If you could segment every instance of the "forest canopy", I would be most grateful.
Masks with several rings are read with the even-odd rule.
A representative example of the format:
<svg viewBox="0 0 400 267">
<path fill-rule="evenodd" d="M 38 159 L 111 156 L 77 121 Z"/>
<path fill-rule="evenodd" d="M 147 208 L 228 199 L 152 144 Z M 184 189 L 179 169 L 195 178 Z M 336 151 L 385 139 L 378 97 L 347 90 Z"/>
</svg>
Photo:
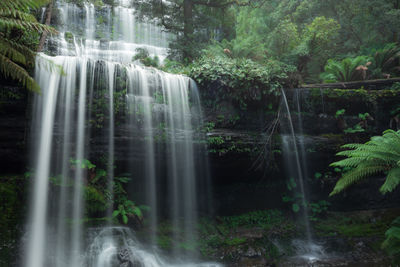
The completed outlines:
<svg viewBox="0 0 400 267">
<path fill-rule="evenodd" d="M 138 16 L 145 18 L 154 18 L 169 31 L 176 33 L 179 41 L 171 43 L 170 58 L 187 64 L 209 52 L 225 57 L 247 59 L 266 65 L 272 59 L 295 67 L 302 82 L 344 81 L 337 77 L 341 74 L 329 73 L 332 69 L 327 64 L 337 63 L 339 67 L 355 74 L 347 76 L 359 79 L 395 77 L 399 75 L 399 57 L 400 1 L 368 0 L 328 0 L 324 1 L 312 0 L 299 1 L 295 0 L 237 1 L 206 1 L 184 0 L 162 1 L 134 1 Z M 360 56 L 364 57 L 365 63 L 353 67 L 345 65 Z"/>
</svg>

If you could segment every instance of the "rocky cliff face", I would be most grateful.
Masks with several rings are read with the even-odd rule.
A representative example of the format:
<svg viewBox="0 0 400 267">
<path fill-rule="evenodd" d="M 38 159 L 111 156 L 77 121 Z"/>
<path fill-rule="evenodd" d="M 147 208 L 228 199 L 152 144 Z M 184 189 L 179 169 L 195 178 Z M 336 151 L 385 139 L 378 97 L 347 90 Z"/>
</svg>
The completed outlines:
<svg viewBox="0 0 400 267">
<path fill-rule="evenodd" d="M 18 173 L 26 171 L 27 161 L 27 146 L 28 131 L 27 131 L 29 123 L 27 117 L 29 116 L 28 105 L 28 100 L 27 93 L 24 89 L 14 85 L 5 83 L 0 81 L 0 152 L 1 172 L 2 174 L 11 173 Z"/>
<path fill-rule="evenodd" d="M 206 133 L 206 141 L 208 145 L 209 160 L 214 188 L 214 199 L 215 211 L 220 214 L 230 214 L 265 208 L 277 208 L 286 206 L 282 201 L 282 194 L 287 190 L 283 172 L 280 131 L 280 124 L 276 119 L 277 113 L 275 108 L 280 98 L 261 103 L 255 102 L 243 109 L 233 101 L 225 100 L 221 102 L 208 98 L 207 92 L 201 92 L 205 117 L 204 129 L 199 129 Z M 391 207 L 400 200 L 400 194 L 396 193 L 383 196 L 377 191 L 382 179 L 377 178 L 372 181 L 353 188 L 347 193 L 330 199 L 327 197 L 340 174 L 328 166 L 335 158 L 334 156 L 342 144 L 353 142 L 365 142 L 370 135 L 378 134 L 391 127 L 397 129 L 400 92 L 395 90 L 302 89 L 298 91 L 287 91 L 294 124 L 298 123 L 297 97 L 300 104 L 309 174 L 307 181 L 311 189 L 310 201 L 326 199 L 331 202 L 333 210 L 349 210 L 371 208 Z M 2 173 L 24 173 L 27 169 L 29 128 L 31 117 L 29 105 L 29 94 L 22 88 L 2 82 L 0 89 L 0 156 Z M 126 130 L 122 125 L 116 127 L 116 165 L 120 172 L 128 171 L 135 164 L 140 164 L 141 157 L 138 153 L 128 156 L 126 142 L 139 146 L 144 141 L 139 137 L 126 136 Z M 92 135 L 91 158 L 104 156 L 107 134 L 100 124 L 94 127 Z M 276 122 L 274 133 L 271 137 L 267 127 Z M 163 150 L 162 138 L 158 149 Z"/>
</svg>

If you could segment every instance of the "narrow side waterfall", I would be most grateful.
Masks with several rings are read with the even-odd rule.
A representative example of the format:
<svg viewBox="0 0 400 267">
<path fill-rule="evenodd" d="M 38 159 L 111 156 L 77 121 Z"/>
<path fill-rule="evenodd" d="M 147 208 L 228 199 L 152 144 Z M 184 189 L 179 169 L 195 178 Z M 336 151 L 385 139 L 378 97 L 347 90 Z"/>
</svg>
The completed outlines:
<svg viewBox="0 0 400 267">
<path fill-rule="evenodd" d="M 311 243 L 311 230 L 308 215 L 306 194 L 305 185 L 304 168 L 304 164 L 302 164 L 302 159 L 299 148 L 297 137 L 293 123 L 289 106 L 287 98 L 283 89 L 282 92 L 282 104 L 286 112 L 286 116 L 288 121 L 289 133 L 288 135 L 282 135 L 282 146 L 286 164 L 288 167 L 288 174 L 290 179 L 294 179 L 299 186 L 299 196 L 303 214 L 302 218 L 305 226 L 306 233 L 306 237 L 307 241 Z"/>
<path fill-rule="evenodd" d="M 305 141 L 303 131 L 303 125 L 301 113 L 300 94 L 299 90 L 296 90 L 294 96 L 294 102 L 297 113 L 297 123 L 296 128 L 292 119 L 292 115 L 287 97 L 285 91 L 282 89 L 282 103 L 284 116 L 281 120 L 282 142 L 282 151 L 285 163 L 288 181 L 288 187 L 291 191 L 293 202 L 293 210 L 300 213 L 300 219 L 304 225 L 305 235 L 304 240 L 294 240 L 293 244 L 297 249 L 297 255 L 311 262 L 323 256 L 324 252 L 322 247 L 314 243 L 312 236 L 312 228 L 311 230 L 308 208 L 308 194 L 306 186 L 306 180 L 309 176 L 307 163 Z"/>
<path fill-rule="evenodd" d="M 210 263 L 202 264 L 187 263 L 180 246 L 174 246 L 170 255 L 163 257 L 158 255 L 156 245 L 157 226 L 161 217 L 170 220 L 174 229 L 179 229 L 174 235 L 178 242 L 193 242 L 196 238 L 194 229 L 198 216 L 199 206 L 205 207 L 208 203 L 200 203 L 198 195 L 207 200 L 207 167 L 203 144 L 199 142 L 202 119 L 199 96 L 194 82 L 185 76 L 168 74 L 153 68 L 147 68 L 132 60 L 137 48 L 147 49 L 151 57 L 157 57 L 162 62 L 166 57 L 168 44 L 172 37 L 153 22 L 137 21 L 128 0 L 120 0 L 117 7 L 98 7 L 85 3 L 83 8 L 61 0 L 55 2 L 61 16 L 58 25 L 60 35 L 52 38 L 48 41 L 46 54 L 41 54 L 36 61 L 36 78 L 43 92 L 33 100 L 32 141 L 33 191 L 28 225 L 27 242 L 24 267 L 108 267 L 129 264 L 148 267 L 165 266 L 218 266 Z M 130 197 L 148 206 L 149 245 L 141 244 L 129 228 L 113 226 L 112 216 L 117 208 L 115 203 L 126 203 L 133 205 Z M 90 212 L 95 213 L 101 220 L 97 228 L 88 227 Z M 127 182 L 128 198 L 121 200 L 115 190 L 126 190 L 116 185 Z M 95 212 L 90 210 L 93 199 L 102 203 Z M 127 177 L 116 177 L 122 168 Z M 106 171 L 98 172 L 96 165 L 102 166 Z M 100 192 L 99 186 L 105 189 L 105 193 Z"/>
</svg>

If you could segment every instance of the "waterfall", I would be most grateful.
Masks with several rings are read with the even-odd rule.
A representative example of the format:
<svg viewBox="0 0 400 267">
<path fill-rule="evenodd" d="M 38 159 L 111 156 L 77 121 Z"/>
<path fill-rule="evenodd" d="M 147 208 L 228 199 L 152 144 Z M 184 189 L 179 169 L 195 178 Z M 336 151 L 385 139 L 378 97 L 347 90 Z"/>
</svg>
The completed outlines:
<svg viewBox="0 0 400 267">
<path fill-rule="evenodd" d="M 292 116 L 286 94 L 284 90 L 282 90 L 282 105 L 286 114 L 285 118 L 281 118 L 282 129 L 284 133 L 281 135 L 282 139 L 282 151 L 284 158 L 286 170 L 289 180 L 294 181 L 295 185 L 289 182 L 291 189 L 295 192 L 291 192 L 295 202 L 299 202 L 301 216 L 300 216 L 305 228 L 305 240 L 293 240 L 293 245 L 297 250 L 297 254 L 311 263 L 324 255 L 323 247 L 315 243 L 312 237 L 312 230 L 310 224 L 308 209 L 308 194 L 306 186 L 306 180 L 309 176 L 307 163 L 305 142 L 304 138 L 302 117 L 301 115 L 300 94 L 299 89 L 295 91 L 294 99 L 297 112 L 297 127 L 293 124 Z M 287 126 L 283 123 L 287 121 Z"/>
<path fill-rule="evenodd" d="M 137 48 L 146 48 L 151 56 L 157 56 L 162 62 L 167 55 L 169 43 L 173 38 L 152 21 L 145 22 L 137 20 L 128 0 L 120 0 L 117 7 L 98 7 L 84 2 L 83 8 L 62 0 L 55 2 L 61 18 L 58 27 L 61 35 L 53 37 L 48 41 L 47 50 L 52 56 L 40 54 L 36 61 L 35 77 L 43 93 L 34 96 L 33 106 L 32 135 L 33 191 L 28 226 L 25 267 L 109 267 L 124 263 L 121 255 L 125 252 L 131 263 L 146 267 L 157 266 L 218 266 L 211 263 L 195 264 L 180 260 L 183 252 L 179 246 L 174 246 L 172 255 L 168 257 L 159 256 L 157 249 L 148 249 L 156 245 L 157 226 L 161 216 L 170 220 L 174 228 L 184 234 L 174 233 L 176 239 L 186 242 L 195 240 L 195 228 L 199 207 L 208 203 L 199 203 L 198 196 L 202 191 L 207 192 L 207 167 L 203 144 L 196 144 L 202 120 L 199 96 L 194 82 L 185 76 L 169 74 L 131 62 Z M 128 166 L 122 166 L 134 174 L 132 187 L 144 195 L 143 201 L 150 207 L 148 215 L 151 234 L 149 247 L 140 243 L 129 228 L 116 227 L 106 223 L 100 228 L 87 228 L 85 224 L 85 189 L 92 175 L 87 160 L 102 153 L 107 171 L 108 204 L 106 213 L 109 218 L 113 212 L 115 168 L 115 162 L 123 157 Z M 207 199 L 204 193 L 201 198 Z"/>
<path fill-rule="evenodd" d="M 302 158 L 298 146 L 298 142 L 293 123 L 289 106 L 287 98 L 283 89 L 282 92 L 282 103 L 286 112 L 289 125 L 289 135 L 282 135 L 282 143 L 283 153 L 286 159 L 285 161 L 288 168 L 290 178 L 296 179 L 299 186 L 300 199 L 303 214 L 302 218 L 305 226 L 307 242 L 311 243 L 311 230 L 308 215 L 306 193 L 305 187 L 304 172 L 304 164 L 302 164 Z M 294 152 L 294 157 L 289 156 Z"/>
</svg>

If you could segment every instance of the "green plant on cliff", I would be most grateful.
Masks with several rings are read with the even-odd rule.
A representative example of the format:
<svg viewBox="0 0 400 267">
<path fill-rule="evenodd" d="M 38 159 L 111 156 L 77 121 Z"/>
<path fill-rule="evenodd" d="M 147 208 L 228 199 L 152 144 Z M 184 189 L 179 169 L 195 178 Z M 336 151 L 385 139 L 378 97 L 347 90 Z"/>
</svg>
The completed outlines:
<svg viewBox="0 0 400 267">
<path fill-rule="evenodd" d="M 400 61 L 399 63 L 400 55 L 400 46 L 394 43 L 388 43 L 383 48 L 379 49 L 371 49 L 371 56 L 373 57 L 372 64 L 369 68 L 371 71 L 371 78 L 388 78 L 392 76 L 398 76 L 400 73 Z"/>
<path fill-rule="evenodd" d="M 345 156 L 346 158 L 331 164 L 332 167 L 347 168 L 351 168 L 350 170 L 344 173 L 342 177 L 337 183 L 334 189 L 330 195 L 332 196 L 341 192 L 350 186 L 370 176 L 380 174 L 385 174 L 386 178 L 385 183 L 381 186 L 380 191 L 384 194 L 392 191 L 397 187 L 400 182 L 400 131 L 386 130 L 382 136 L 378 136 L 372 137 L 371 140 L 363 144 L 347 144 L 342 147 L 347 149 L 336 154 L 339 156 Z"/>
<path fill-rule="evenodd" d="M 290 86 L 290 73 L 294 72 L 295 68 L 280 62 L 272 60 L 268 60 L 264 66 L 249 59 L 233 59 L 227 56 L 215 56 L 207 54 L 192 64 L 189 76 L 193 78 L 199 85 L 208 89 L 214 93 L 214 99 L 222 100 L 228 97 L 236 101 L 240 104 L 241 108 L 246 109 L 248 101 L 254 101 L 261 100 L 264 95 L 280 95 L 281 89 L 286 86 Z M 218 90 L 214 89 L 218 86 Z"/>
<path fill-rule="evenodd" d="M 32 69 L 35 59 L 35 54 L 34 47 L 31 47 L 25 42 L 23 37 L 28 34 L 41 33 L 43 32 L 54 33 L 55 30 L 38 22 L 34 16 L 29 13 L 31 9 L 37 9 L 50 1 L 48 0 L 2 0 L 0 3 L 0 74 L 4 77 L 17 81 L 29 90 L 39 92 L 40 89 L 38 85 L 30 75 L 27 69 Z M 35 38 L 39 38 L 38 34 Z"/>
<path fill-rule="evenodd" d="M 143 48 L 138 48 L 135 50 L 136 54 L 132 59 L 133 61 L 138 60 L 144 65 L 148 67 L 156 67 L 156 69 L 159 65 L 159 60 L 157 56 L 151 57 L 147 49 Z"/>
<path fill-rule="evenodd" d="M 385 234 L 386 238 L 382 245 L 382 249 L 383 247 L 388 253 L 390 255 L 394 257 L 396 262 L 399 263 L 400 261 L 400 217 L 397 217 L 392 223 L 390 228 L 387 230 Z"/>
<path fill-rule="evenodd" d="M 330 83 L 337 82 L 348 82 L 353 81 L 362 80 L 366 79 L 365 69 L 369 62 L 369 58 L 365 56 L 359 56 L 354 58 L 346 58 L 340 61 L 332 59 L 328 60 L 325 66 L 325 72 L 321 74 L 321 78 L 322 78 L 324 82 Z"/>
<path fill-rule="evenodd" d="M 387 130 L 380 136 L 371 137 L 371 140 L 364 144 L 349 144 L 342 147 L 351 149 L 337 153 L 337 155 L 347 157 L 330 165 L 330 166 L 352 168 L 344 173 L 342 177 L 337 183 L 334 189 L 330 195 L 334 195 L 344 190 L 350 186 L 370 176 L 380 174 L 386 175 L 385 181 L 379 190 L 384 194 L 391 192 L 400 184 L 400 131 Z M 400 217 L 393 221 L 392 225 L 386 232 L 386 239 L 381 246 L 398 261 L 400 260 Z"/>
</svg>

